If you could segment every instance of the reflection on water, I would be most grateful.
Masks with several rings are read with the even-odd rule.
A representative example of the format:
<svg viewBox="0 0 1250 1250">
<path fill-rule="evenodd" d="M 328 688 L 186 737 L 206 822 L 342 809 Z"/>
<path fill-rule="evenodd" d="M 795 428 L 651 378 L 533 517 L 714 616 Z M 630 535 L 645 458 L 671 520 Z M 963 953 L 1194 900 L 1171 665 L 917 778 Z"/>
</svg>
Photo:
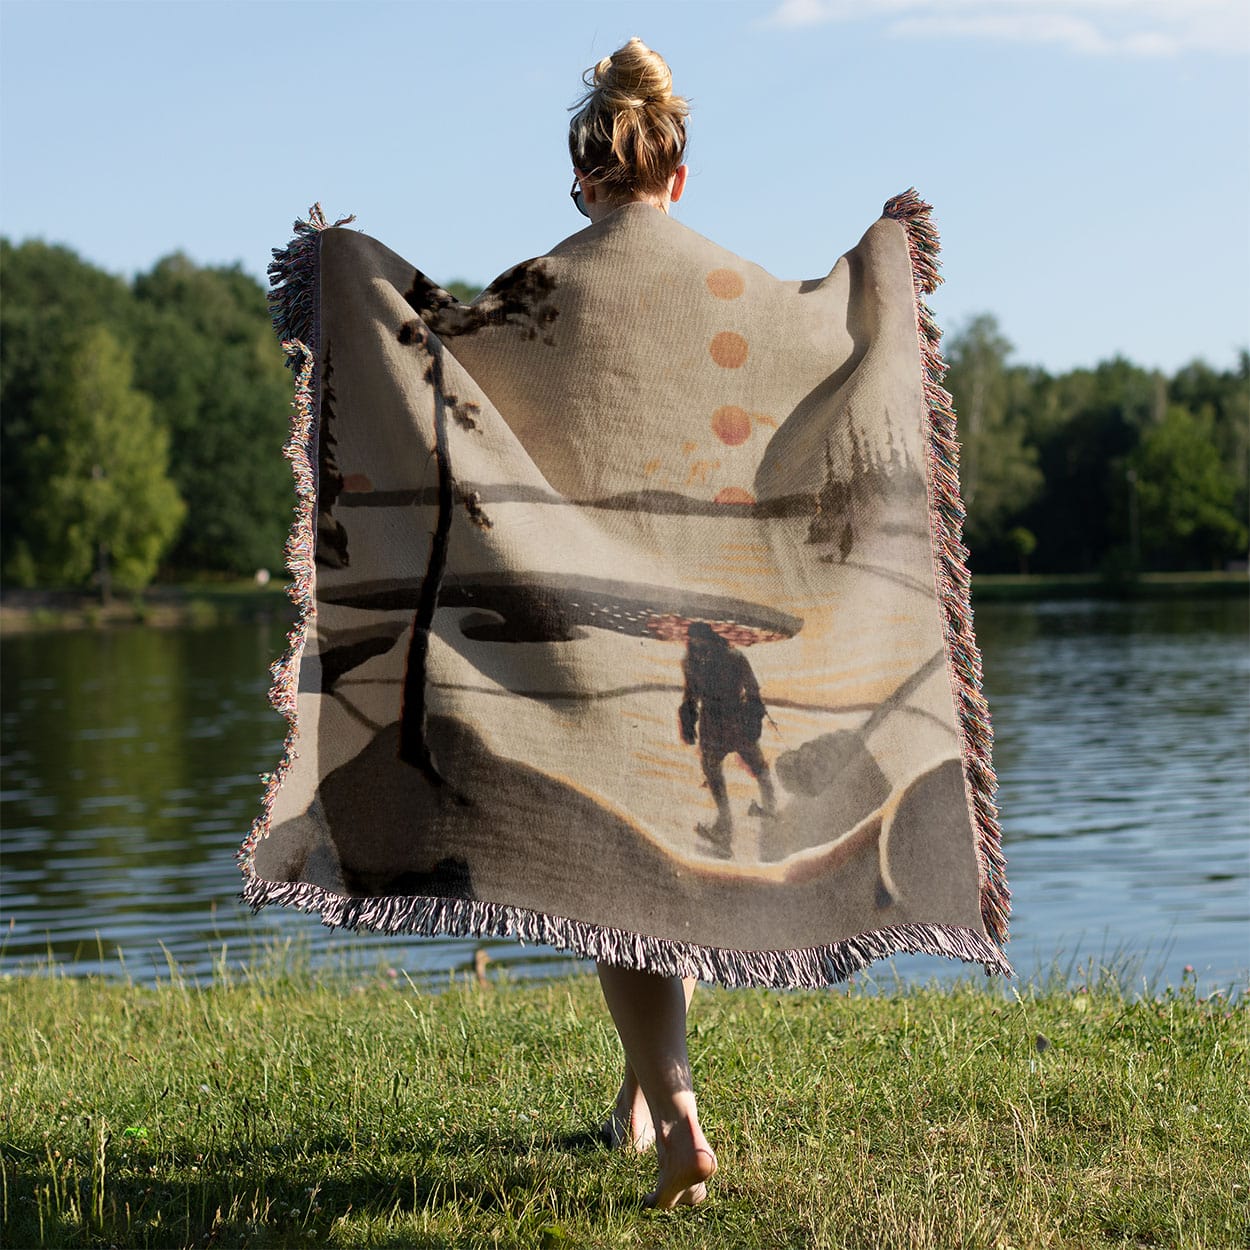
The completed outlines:
<svg viewBox="0 0 1250 1250">
<path fill-rule="evenodd" d="M 216 959 L 246 960 L 258 945 L 282 935 L 308 934 L 319 958 L 360 958 L 435 976 L 470 965 L 478 945 L 518 975 L 540 975 L 577 966 L 561 954 L 509 942 L 332 935 L 310 917 L 275 908 L 253 917 L 237 901 L 236 851 L 259 801 L 259 773 L 272 767 L 280 751 L 282 723 L 265 702 L 268 663 L 282 647 L 283 626 L 260 623 L 225 628 L 27 635 L 6 639 L 0 650 L 0 748 L 3 843 L 0 916 L 7 932 L 0 967 L 9 972 L 48 955 L 78 971 L 119 972 L 118 952 L 137 981 L 168 975 L 167 957 L 189 974 L 208 977 Z M 1022 974 L 1099 952 L 1133 952 L 1174 982 L 1190 963 L 1210 982 L 1231 984 L 1250 968 L 1250 803 L 1247 602 L 987 604 L 976 614 L 997 738 L 996 759 L 1015 912 L 1010 954 Z M 926 977 L 947 971 L 944 960 L 898 960 L 903 975 Z"/>
</svg>

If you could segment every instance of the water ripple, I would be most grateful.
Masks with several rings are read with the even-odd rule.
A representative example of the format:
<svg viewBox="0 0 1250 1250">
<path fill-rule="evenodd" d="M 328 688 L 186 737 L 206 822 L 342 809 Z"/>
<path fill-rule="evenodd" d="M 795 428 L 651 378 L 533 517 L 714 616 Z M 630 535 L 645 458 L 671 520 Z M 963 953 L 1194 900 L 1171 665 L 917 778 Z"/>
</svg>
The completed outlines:
<svg viewBox="0 0 1250 1250">
<path fill-rule="evenodd" d="M 222 959 L 240 960 L 275 940 L 307 936 L 319 961 L 348 959 L 409 969 L 436 978 L 470 965 L 477 946 L 518 975 L 544 975 L 578 965 L 564 955 L 503 940 L 407 939 L 328 933 L 312 917 L 276 908 L 254 917 L 239 903 L 235 852 L 257 809 L 260 781 L 281 751 L 281 723 L 264 701 L 268 665 L 284 644 L 280 625 L 249 625 L 213 630 L 211 650 L 202 631 L 127 631 L 5 638 L 0 666 L 0 749 L 4 858 L 0 910 L 9 929 L 0 954 L 0 969 L 11 970 L 51 955 L 78 972 L 118 972 L 123 956 L 128 974 L 140 980 L 168 976 L 169 960 L 191 976 L 207 978 Z M 1014 898 L 1012 957 L 1025 975 L 1064 952 L 1159 951 L 1164 975 L 1176 981 L 1187 962 L 1226 986 L 1250 969 L 1250 800 L 1247 611 L 1245 602 L 987 605 L 976 614 L 995 729 L 1004 837 Z M 904 976 L 945 973 L 949 964 L 918 959 L 896 961 Z"/>
</svg>

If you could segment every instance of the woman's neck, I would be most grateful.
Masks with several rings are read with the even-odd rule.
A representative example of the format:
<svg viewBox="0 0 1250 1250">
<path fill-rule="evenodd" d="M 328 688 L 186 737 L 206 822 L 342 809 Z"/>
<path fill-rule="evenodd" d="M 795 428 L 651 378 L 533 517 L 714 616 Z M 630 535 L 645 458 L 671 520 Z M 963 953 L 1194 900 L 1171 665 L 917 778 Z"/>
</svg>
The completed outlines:
<svg viewBox="0 0 1250 1250">
<path fill-rule="evenodd" d="M 646 196 L 624 197 L 607 200 L 597 197 L 595 202 L 587 206 L 592 223 L 596 223 L 617 210 L 631 204 L 647 204 L 668 215 L 670 201 L 667 195 L 663 196 Z"/>
</svg>

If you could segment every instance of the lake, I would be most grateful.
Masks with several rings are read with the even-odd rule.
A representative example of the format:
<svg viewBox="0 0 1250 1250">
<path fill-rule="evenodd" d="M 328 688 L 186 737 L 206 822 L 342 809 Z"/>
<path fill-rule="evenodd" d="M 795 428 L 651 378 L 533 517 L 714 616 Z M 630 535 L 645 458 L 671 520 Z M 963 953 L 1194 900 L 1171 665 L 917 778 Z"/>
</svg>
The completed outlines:
<svg viewBox="0 0 1250 1250">
<path fill-rule="evenodd" d="M 293 944 L 316 963 L 336 961 L 364 975 L 404 975 L 428 984 L 471 965 L 478 946 L 514 976 L 550 975 L 584 965 L 558 953 L 503 940 L 389 938 L 333 933 L 312 917 L 273 907 L 254 917 L 237 900 L 236 852 L 258 806 L 260 773 L 273 767 L 280 751 L 284 723 L 267 705 L 268 665 L 283 647 L 284 625 L 274 622 L 163 630 L 137 628 L 12 636 L 0 642 L 0 973 L 57 965 L 69 973 L 125 975 L 145 984 L 179 972 L 206 982 L 223 966 L 244 966 Z M 1114 963 L 1129 981 L 1178 984 L 1188 964 L 1205 988 L 1244 989 L 1250 962 L 1250 604 L 1244 598 L 1185 601 L 990 603 L 977 609 L 977 624 L 994 724 L 1005 844 L 1014 899 L 1010 956 L 1024 978 L 1058 970 L 1073 980 L 1090 960 Z M 908 981 L 959 974 L 963 965 L 911 956 L 894 961 L 897 975 Z M 876 979 L 893 980 L 890 966 L 879 964 Z"/>
</svg>

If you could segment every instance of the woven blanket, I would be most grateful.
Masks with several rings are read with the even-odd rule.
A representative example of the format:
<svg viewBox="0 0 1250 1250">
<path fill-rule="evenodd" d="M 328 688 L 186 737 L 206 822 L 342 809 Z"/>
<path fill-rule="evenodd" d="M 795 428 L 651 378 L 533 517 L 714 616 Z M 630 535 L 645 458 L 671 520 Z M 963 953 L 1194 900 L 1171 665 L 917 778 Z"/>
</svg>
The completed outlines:
<svg viewBox="0 0 1250 1250">
<path fill-rule="evenodd" d="M 740 985 L 822 986 L 894 951 L 950 955 L 1003 973 L 1008 902 L 994 801 L 990 733 L 969 606 L 953 412 L 939 381 L 938 331 L 920 297 L 936 284 L 937 239 L 925 204 L 906 192 L 823 279 L 782 282 L 647 204 L 633 202 L 505 274 L 465 305 L 378 241 L 313 212 L 271 267 L 275 321 L 298 376 L 291 456 L 299 501 L 288 553 L 299 616 L 287 655 L 275 665 L 273 701 L 290 720 L 288 740 L 240 857 L 249 904 L 295 904 L 333 925 L 422 934 L 508 935 L 628 966 Z"/>
</svg>

